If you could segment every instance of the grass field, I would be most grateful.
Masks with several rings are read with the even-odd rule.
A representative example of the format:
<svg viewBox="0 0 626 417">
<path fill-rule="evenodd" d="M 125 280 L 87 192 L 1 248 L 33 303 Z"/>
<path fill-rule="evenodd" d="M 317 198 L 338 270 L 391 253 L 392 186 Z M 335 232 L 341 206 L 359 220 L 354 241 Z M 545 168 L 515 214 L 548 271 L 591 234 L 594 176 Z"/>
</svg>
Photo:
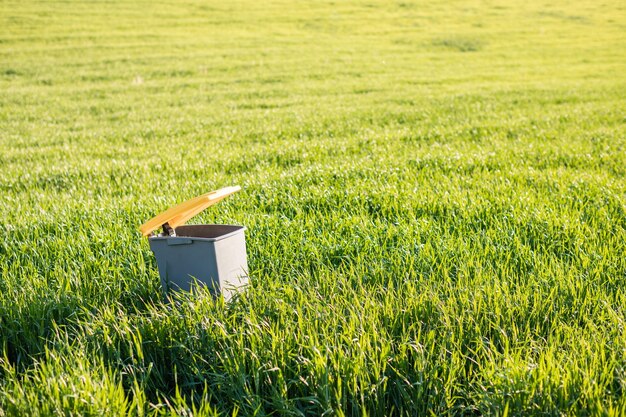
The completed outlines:
<svg viewBox="0 0 626 417">
<path fill-rule="evenodd" d="M 626 4 L 622 1 L 322 1 L 318 2 L 240 1 L 0 1 L 0 416 L 222 415 L 397 416 L 438 415 L 626 415 Z M 165 208 L 205 192 L 237 183 L 244 190 L 195 218 L 193 222 L 246 224 L 251 287 L 228 305 L 206 293 L 163 303 L 155 259 L 136 228 Z"/>
</svg>

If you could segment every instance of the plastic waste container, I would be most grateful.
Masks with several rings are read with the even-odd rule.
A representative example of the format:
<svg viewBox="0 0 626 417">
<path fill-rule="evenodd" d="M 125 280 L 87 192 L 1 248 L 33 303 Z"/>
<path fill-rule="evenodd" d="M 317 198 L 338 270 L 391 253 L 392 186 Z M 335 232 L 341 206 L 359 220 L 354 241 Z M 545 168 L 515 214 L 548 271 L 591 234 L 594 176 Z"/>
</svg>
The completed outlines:
<svg viewBox="0 0 626 417">
<path fill-rule="evenodd" d="M 239 186 L 223 188 L 194 198 L 169 209 L 140 226 L 141 234 L 148 236 L 150 247 L 155 256 L 163 289 L 166 295 L 171 291 L 191 291 L 196 284 L 206 285 L 215 296 L 222 294 L 226 300 L 230 299 L 234 293 L 241 290 L 248 282 L 248 273 L 245 238 L 244 233 L 246 227 L 237 225 L 183 225 L 187 220 L 226 197 L 240 190 Z M 162 227 L 162 232 L 158 234 L 154 231 Z"/>
</svg>

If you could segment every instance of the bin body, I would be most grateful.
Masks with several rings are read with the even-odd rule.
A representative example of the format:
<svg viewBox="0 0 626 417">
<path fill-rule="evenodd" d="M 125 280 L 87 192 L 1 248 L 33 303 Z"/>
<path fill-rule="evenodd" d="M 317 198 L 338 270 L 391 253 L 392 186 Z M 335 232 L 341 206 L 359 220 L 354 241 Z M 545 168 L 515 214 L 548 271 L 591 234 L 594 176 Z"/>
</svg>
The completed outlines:
<svg viewBox="0 0 626 417">
<path fill-rule="evenodd" d="M 192 290 L 194 283 L 206 285 L 215 296 L 222 294 L 227 301 L 236 292 L 243 288 L 248 283 L 248 272 L 245 239 L 244 233 L 245 227 L 230 225 L 186 225 L 175 228 L 176 236 L 155 236 L 149 238 L 150 246 L 155 255 L 163 288 L 166 294 L 171 290 L 180 291 L 188 291 Z"/>
</svg>

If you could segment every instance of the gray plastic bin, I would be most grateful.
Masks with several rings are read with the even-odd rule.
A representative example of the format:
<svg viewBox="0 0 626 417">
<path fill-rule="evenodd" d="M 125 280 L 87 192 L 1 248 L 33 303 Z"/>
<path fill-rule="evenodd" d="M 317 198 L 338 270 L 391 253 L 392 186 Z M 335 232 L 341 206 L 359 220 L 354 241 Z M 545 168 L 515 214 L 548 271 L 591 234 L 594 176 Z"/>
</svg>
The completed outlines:
<svg viewBox="0 0 626 417">
<path fill-rule="evenodd" d="M 192 290 L 194 284 L 202 284 L 207 286 L 214 295 L 222 294 L 227 301 L 236 292 L 248 283 L 248 272 L 245 239 L 244 233 L 245 227 L 233 225 L 186 225 L 175 228 L 176 236 L 155 236 L 149 238 L 150 246 L 155 255 L 163 288 L 166 292 L 170 290 L 179 290 L 188 291 Z"/>
<path fill-rule="evenodd" d="M 171 290 L 179 290 L 188 291 L 193 289 L 195 284 L 206 285 L 214 295 L 223 295 L 226 300 L 230 299 L 235 292 L 244 288 L 248 281 L 248 273 L 245 238 L 244 233 L 245 227 L 233 225 L 183 225 L 187 220 L 226 197 L 240 190 L 239 185 L 223 188 L 188 200 L 159 214 L 139 227 L 142 235 L 148 237 L 150 246 L 156 258 L 163 289 L 166 294 Z M 160 234 L 156 234 L 159 227 L 164 231 Z"/>
</svg>

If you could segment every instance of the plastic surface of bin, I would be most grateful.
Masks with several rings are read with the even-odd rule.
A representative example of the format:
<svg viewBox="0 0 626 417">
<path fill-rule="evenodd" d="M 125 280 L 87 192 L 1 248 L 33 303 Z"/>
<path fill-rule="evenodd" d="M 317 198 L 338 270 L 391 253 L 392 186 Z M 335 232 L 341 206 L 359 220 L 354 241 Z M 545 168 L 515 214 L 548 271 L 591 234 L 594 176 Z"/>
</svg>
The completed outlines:
<svg viewBox="0 0 626 417">
<path fill-rule="evenodd" d="M 149 238 L 150 246 L 156 257 L 161 280 L 164 291 L 175 290 L 189 291 L 193 289 L 194 284 L 206 285 L 214 295 L 222 294 L 227 301 L 235 293 L 248 284 L 247 261 L 244 231 L 246 227 L 233 225 L 186 225 L 175 228 L 176 236 L 155 236 Z"/>
</svg>

